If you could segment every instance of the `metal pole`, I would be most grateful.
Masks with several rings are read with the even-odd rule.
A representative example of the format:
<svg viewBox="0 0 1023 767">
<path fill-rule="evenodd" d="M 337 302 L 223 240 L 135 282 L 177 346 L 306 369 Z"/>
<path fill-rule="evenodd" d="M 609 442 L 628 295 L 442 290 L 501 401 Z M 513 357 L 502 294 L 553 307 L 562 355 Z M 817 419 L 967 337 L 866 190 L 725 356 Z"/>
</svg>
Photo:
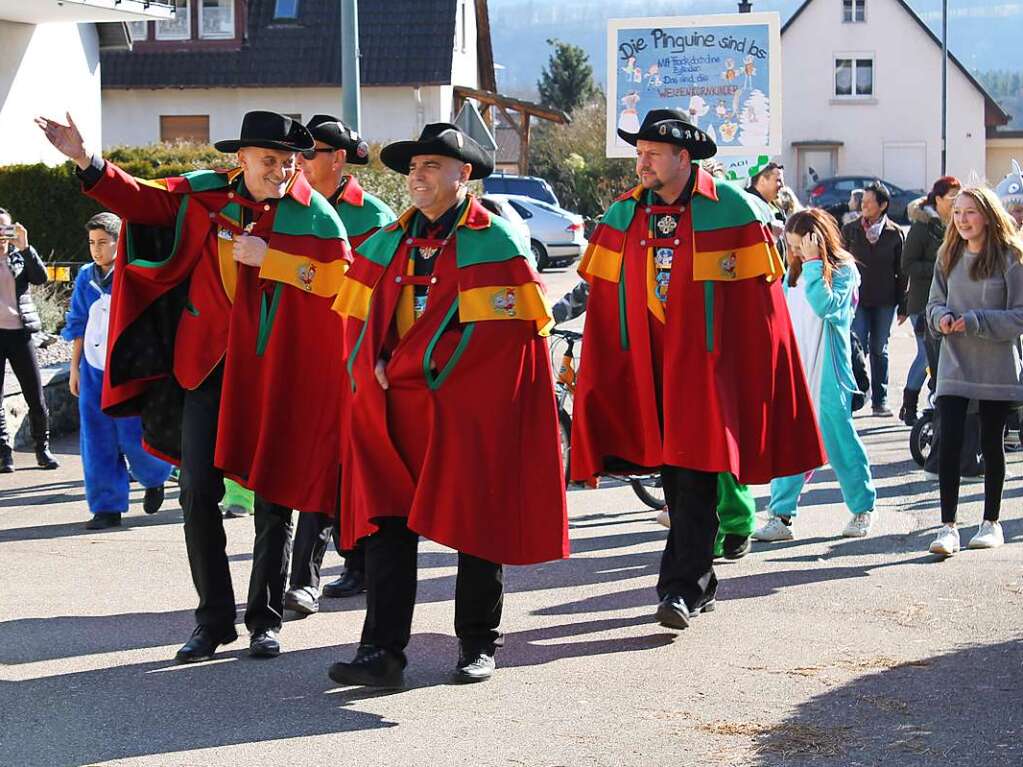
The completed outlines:
<svg viewBox="0 0 1023 767">
<path fill-rule="evenodd" d="M 353 129 L 361 133 L 360 55 L 358 41 L 358 11 L 357 0 L 341 0 L 341 39 L 342 95 L 342 120 Z"/>
<path fill-rule="evenodd" d="M 941 176 L 947 175 L 947 107 L 948 91 L 947 80 L 948 58 L 947 33 L 947 15 L 948 5 L 947 0 L 943 0 L 942 7 L 942 84 L 941 107 Z"/>
</svg>

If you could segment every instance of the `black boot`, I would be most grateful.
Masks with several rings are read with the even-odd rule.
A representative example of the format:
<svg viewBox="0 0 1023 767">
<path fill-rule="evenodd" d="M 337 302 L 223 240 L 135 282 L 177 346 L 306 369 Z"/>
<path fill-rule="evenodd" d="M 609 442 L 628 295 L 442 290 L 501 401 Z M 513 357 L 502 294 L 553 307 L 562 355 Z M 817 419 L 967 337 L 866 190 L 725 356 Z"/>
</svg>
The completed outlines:
<svg viewBox="0 0 1023 767">
<path fill-rule="evenodd" d="M 13 452 L 10 446 L 5 443 L 0 442 L 0 473 L 12 473 L 14 469 Z"/>
<path fill-rule="evenodd" d="M 917 412 L 920 390 L 913 390 L 905 389 L 903 393 L 903 402 L 899 414 L 900 420 L 906 425 L 911 427 L 916 423 L 917 417 Z"/>
<path fill-rule="evenodd" d="M 35 445 L 35 452 L 38 466 L 43 469 L 52 470 L 58 468 L 59 464 L 50 451 L 49 442 L 48 415 L 44 413 L 30 413 L 30 426 Z"/>
<path fill-rule="evenodd" d="M 48 470 L 53 470 L 58 468 L 59 464 L 51 452 L 49 448 L 48 438 L 41 440 L 37 440 L 35 450 L 38 466 L 43 469 Z"/>
</svg>

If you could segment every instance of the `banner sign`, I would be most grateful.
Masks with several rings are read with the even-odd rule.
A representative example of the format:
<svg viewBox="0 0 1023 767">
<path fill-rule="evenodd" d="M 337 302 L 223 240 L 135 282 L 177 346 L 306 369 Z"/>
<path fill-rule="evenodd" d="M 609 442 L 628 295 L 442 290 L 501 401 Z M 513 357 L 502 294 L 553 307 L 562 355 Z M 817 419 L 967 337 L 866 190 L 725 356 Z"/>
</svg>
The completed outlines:
<svg viewBox="0 0 1023 767">
<path fill-rule="evenodd" d="M 689 113 L 691 121 L 715 139 L 720 157 L 752 157 L 781 154 L 781 66 L 779 14 L 769 13 L 618 19 L 608 21 L 607 131 L 606 150 L 608 157 L 634 157 L 634 149 L 617 135 L 617 129 L 637 132 L 644 116 L 652 108 L 680 108 Z"/>
</svg>

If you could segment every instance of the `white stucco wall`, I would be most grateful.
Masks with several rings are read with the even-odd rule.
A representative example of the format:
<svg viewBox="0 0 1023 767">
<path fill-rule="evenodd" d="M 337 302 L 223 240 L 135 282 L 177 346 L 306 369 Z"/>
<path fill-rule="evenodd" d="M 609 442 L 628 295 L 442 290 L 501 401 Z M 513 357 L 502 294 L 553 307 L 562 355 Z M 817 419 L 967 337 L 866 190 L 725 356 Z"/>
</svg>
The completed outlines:
<svg viewBox="0 0 1023 767">
<path fill-rule="evenodd" d="M 941 129 L 941 50 L 895 0 L 867 0 L 865 23 L 842 23 L 842 0 L 814 0 L 782 35 L 784 96 L 783 137 L 786 146 L 784 160 L 790 183 L 800 185 L 793 142 L 815 140 L 842 140 L 835 175 L 884 175 L 884 144 L 925 145 L 925 171 L 917 186 L 927 186 L 940 175 Z M 957 67 L 949 63 L 948 171 L 964 180 L 985 173 L 984 98 Z M 874 54 L 874 103 L 838 103 L 834 96 L 834 58 L 845 53 Z"/>
<path fill-rule="evenodd" d="M 459 0 L 456 9 L 456 28 L 452 64 L 452 84 L 478 88 L 477 30 L 474 0 Z M 455 117 L 452 113 L 453 99 L 453 90 L 449 88 L 442 91 L 440 108 L 441 114 L 446 115 L 442 120 L 447 121 Z"/>
<path fill-rule="evenodd" d="M 1012 159 L 1023 164 L 1023 137 L 1016 138 L 992 138 L 987 140 L 987 180 L 990 185 L 995 186 L 1012 170 Z"/>
<path fill-rule="evenodd" d="M 98 137 L 102 135 L 99 55 L 98 37 L 94 24 L 51 23 L 36 25 L 0 21 L 0 159 L 0 164 L 35 163 L 60 164 L 65 158 L 51 147 L 33 121 L 34 116 L 43 115 L 62 119 L 69 111 L 85 135 Z"/>
<path fill-rule="evenodd" d="M 210 141 L 237 137 L 244 112 L 254 109 L 267 109 L 283 113 L 300 114 L 304 122 L 317 113 L 341 114 L 341 88 L 240 88 L 236 89 L 212 89 L 104 90 L 102 96 L 105 127 L 102 146 L 143 145 L 159 141 L 160 115 L 210 115 Z M 451 86 L 424 86 L 418 89 L 403 87 L 364 87 L 362 95 L 362 132 L 370 142 L 385 142 L 416 137 L 425 123 L 450 119 Z"/>
</svg>

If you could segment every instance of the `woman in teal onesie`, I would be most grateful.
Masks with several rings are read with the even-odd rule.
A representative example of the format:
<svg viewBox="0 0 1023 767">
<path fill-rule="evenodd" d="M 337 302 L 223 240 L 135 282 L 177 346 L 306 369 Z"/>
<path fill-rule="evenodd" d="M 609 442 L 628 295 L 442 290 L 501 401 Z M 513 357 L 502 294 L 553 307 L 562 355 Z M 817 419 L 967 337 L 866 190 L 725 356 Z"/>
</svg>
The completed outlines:
<svg viewBox="0 0 1023 767">
<path fill-rule="evenodd" d="M 795 214 L 787 222 L 785 230 L 789 268 L 786 280 L 786 299 L 829 462 L 836 474 L 845 503 L 853 516 L 841 534 L 846 537 L 864 537 L 870 532 L 876 496 L 866 451 L 853 425 L 851 401 L 856 388 L 851 366 L 850 331 L 860 278 L 852 256 L 842 248 L 841 237 L 831 217 L 819 209 L 810 209 Z M 812 473 L 775 479 L 771 484 L 770 520 L 754 533 L 754 538 L 763 542 L 793 539 L 792 522 L 796 515 L 799 495 Z"/>
</svg>

